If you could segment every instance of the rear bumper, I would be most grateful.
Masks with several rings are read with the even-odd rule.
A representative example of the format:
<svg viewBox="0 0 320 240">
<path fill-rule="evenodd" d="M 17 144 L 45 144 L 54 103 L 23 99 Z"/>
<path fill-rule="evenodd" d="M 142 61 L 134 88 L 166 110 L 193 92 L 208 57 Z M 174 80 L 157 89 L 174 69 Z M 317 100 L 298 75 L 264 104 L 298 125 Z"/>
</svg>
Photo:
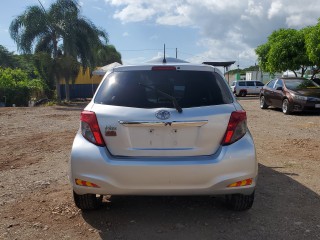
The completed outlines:
<svg viewBox="0 0 320 240">
<path fill-rule="evenodd" d="M 74 191 L 78 194 L 84 194 L 91 193 L 95 194 L 130 195 L 208 195 L 240 193 L 248 195 L 254 191 L 256 184 L 258 168 L 253 140 L 249 132 L 242 139 L 231 145 L 221 147 L 215 154 L 210 156 L 190 157 L 167 157 L 163 158 L 155 157 L 150 158 L 146 157 L 141 158 L 131 157 L 114 157 L 109 154 L 105 147 L 99 147 L 92 144 L 85 140 L 79 132 L 75 138 L 72 149 L 70 163 L 69 178 Z M 236 187 L 227 187 L 228 185 L 251 177 L 254 180 L 250 186 Z M 76 184 L 75 179 L 79 179 L 97 184 L 99 188 L 80 186 Z"/>
</svg>

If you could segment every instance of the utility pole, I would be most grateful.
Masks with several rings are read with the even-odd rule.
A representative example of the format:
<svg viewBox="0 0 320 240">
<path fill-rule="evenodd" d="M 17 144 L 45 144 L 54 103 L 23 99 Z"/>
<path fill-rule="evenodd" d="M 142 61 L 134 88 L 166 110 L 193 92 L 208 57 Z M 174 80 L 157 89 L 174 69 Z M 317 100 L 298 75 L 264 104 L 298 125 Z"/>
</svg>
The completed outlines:
<svg viewBox="0 0 320 240">
<path fill-rule="evenodd" d="M 176 58 L 178 58 L 177 55 L 178 55 L 178 51 L 176 47 Z"/>
</svg>

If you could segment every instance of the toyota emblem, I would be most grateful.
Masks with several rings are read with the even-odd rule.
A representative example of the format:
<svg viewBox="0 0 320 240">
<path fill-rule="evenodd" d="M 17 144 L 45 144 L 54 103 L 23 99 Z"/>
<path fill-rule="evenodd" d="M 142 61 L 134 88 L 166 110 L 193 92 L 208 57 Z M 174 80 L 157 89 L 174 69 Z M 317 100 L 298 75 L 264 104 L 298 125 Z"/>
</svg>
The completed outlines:
<svg viewBox="0 0 320 240">
<path fill-rule="evenodd" d="M 170 118 L 170 112 L 165 110 L 160 110 L 159 112 L 158 110 L 155 114 L 155 115 L 158 119 L 165 120 Z"/>
</svg>

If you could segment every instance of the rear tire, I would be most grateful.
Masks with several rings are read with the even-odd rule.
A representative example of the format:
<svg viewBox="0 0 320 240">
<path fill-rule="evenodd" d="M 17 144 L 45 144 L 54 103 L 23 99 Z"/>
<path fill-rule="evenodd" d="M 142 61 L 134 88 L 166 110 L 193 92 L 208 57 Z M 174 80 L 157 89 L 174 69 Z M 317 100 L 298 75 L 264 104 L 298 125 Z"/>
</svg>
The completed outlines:
<svg viewBox="0 0 320 240">
<path fill-rule="evenodd" d="M 284 99 L 282 105 L 282 112 L 287 115 L 290 115 L 292 112 L 292 108 L 291 104 L 290 104 L 288 99 Z"/>
<path fill-rule="evenodd" d="M 242 97 L 245 97 L 246 95 L 246 91 L 240 91 L 239 95 Z"/>
<path fill-rule="evenodd" d="M 261 109 L 265 109 L 269 107 L 268 106 L 265 101 L 265 97 L 262 95 L 260 98 L 260 107 Z"/>
<path fill-rule="evenodd" d="M 235 194 L 230 195 L 226 195 L 226 202 L 228 207 L 233 210 L 238 211 L 244 211 L 249 209 L 252 207 L 254 200 L 254 191 L 251 195 Z"/>
<path fill-rule="evenodd" d="M 80 209 L 83 210 L 94 210 L 100 208 L 102 205 L 102 200 L 103 196 L 101 194 L 98 198 L 96 195 L 97 194 L 89 194 L 79 195 L 74 192 L 73 193 L 75 205 Z"/>
</svg>

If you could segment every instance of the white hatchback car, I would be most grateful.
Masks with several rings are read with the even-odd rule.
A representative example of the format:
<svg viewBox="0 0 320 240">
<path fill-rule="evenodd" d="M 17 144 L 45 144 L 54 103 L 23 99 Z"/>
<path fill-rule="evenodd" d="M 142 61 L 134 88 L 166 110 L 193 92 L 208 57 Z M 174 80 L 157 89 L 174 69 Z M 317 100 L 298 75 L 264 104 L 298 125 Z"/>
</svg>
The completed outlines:
<svg viewBox="0 0 320 240">
<path fill-rule="evenodd" d="M 258 171 L 254 142 L 247 127 L 246 114 L 231 92 L 221 72 L 212 66 L 191 64 L 180 60 L 168 58 L 164 64 L 161 60 L 141 65 L 116 67 L 106 73 L 92 100 L 81 113 L 81 125 L 73 144 L 71 155 L 69 176 L 73 190 L 75 204 L 82 210 L 96 209 L 101 206 L 102 195 L 226 195 L 226 204 L 236 210 L 245 210 L 252 207 Z"/>
</svg>

